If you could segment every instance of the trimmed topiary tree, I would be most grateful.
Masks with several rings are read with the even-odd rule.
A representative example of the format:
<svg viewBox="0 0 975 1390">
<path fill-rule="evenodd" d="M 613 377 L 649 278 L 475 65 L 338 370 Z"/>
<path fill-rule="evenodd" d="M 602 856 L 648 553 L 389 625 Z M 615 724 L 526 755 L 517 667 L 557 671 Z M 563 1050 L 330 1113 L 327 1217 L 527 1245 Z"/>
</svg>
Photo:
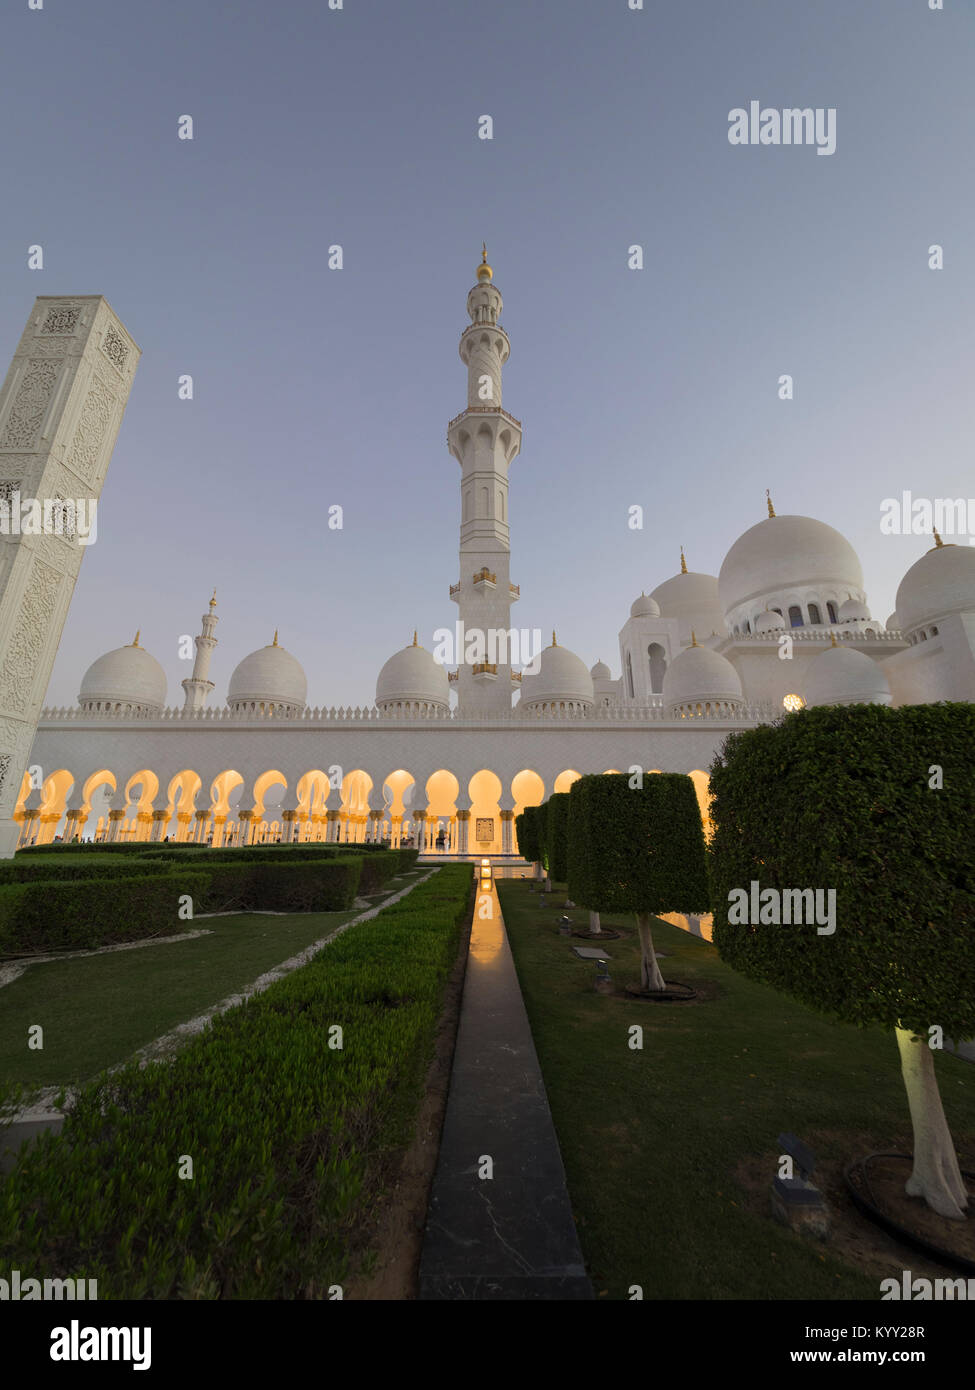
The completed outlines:
<svg viewBox="0 0 975 1390">
<path fill-rule="evenodd" d="M 859 1026 L 878 1025 L 896 1034 L 913 1126 L 915 1164 L 906 1188 L 943 1216 L 962 1219 L 968 1200 L 937 1086 L 928 1030 L 937 1027 L 947 1036 L 962 1040 L 975 1032 L 975 704 L 946 703 L 889 708 L 871 705 L 814 708 L 786 716 L 776 724 L 731 734 L 711 769 L 713 838 L 711 848 L 714 943 L 728 964 L 818 1010 Z"/>
<path fill-rule="evenodd" d="M 589 910 L 589 934 L 596 935 L 601 933 L 600 912 L 594 906 L 593 891 L 589 876 L 588 841 L 581 809 L 583 803 L 581 797 L 573 797 L 572 793 L 581 779 L 577 779 L 570 788 L 567 821 L 567 882 L 569 899 Z"/>
<path fill-rule="evenodd" d="M 567 878 L 568 828 L 569 793 L 553 793 L 545 804 L 546 810 L 546 839 L 549 850 L 551 877 L 558 882 L 565 882 Z"/>
<path fill-rule="evenodd" d="M 534 865 L 536 879 L 541 877 L 542 850 L 539 835 L 538 807 L 526 807 L 515 819 L 516 832 L 519 851 L 524 858 Z"/>
<path fill-rule="evenodd" d="M 570 861 L 570 892 L 573 899 L 596 911 L 634 911 L 641 943 L 641 986 L 646 993 L 662 992 L 666 987 L 655 957 L 651 932 L 651 917 L 662 912 L 704 913 L 709 905 L 706 853 L 702 822 L 693 783 L 685 774 L 649 774 L 645 775 L 607 774 L 579 778 L 572 786 L 570 854 L 578 854 L 584 864 L 580 875 Z"/>
</svg>

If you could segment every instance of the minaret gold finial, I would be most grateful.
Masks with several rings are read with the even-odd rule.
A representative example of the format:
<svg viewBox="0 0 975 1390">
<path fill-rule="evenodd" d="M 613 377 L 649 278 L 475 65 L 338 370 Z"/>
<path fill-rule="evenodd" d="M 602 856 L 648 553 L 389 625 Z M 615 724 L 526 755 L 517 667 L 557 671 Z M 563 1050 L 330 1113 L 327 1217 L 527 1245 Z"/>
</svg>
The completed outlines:
<svg viewBox="0 0 975 1390">
<path fill-rule="evenodd" d="M 278 645 L 278 630 L 276 629 L 274 633 L 274 637 L 273 639 L 272 646 L 277 647 Z"/>
<path fill-rule="evenodd" d="M 413 639 L 413 644 L 412 642 L 413 647 L 418 647 L 418 630 L 414 630 Z"/>
<path fill-rule="evenodd" d="M 680 549 L 681 559 L 681 573 L 685 574 L 688 572 L 683 547 L 682 545 Z"/>
<path fill-rule="evenodd" d="M 770 491 L 768 488 L 766 491 L 768 514 L 769 518 L 774 518 L 776 515 L 770 495 Z"/>
<path fill-rule="evenodd" d="M 141 629 L 137 630 L 132 646 L 138 648 L 140 644 Z"/>
<path fill-rule="evenodd" d="M 692 644 L 691 642 L 692 647 L 696 647 L 698 645 L 696 641 L 696 633 L 692 628 Z"/>
<path fill-rule="evenodd" d="M 482 262 L 477 268 L 477 279 L 479 283 L 485 283 L 490 282 L 493 278 L 493 271 L 487 260 L 486 243 L 482 243 Z"/>
<path fill-rule="evenodd" d="M 830 632 L 831 640 L 831 646 L 834 647 L 838 646 L 836 639 L 835 632 Z"/>
<path fill-rule="evenodd" d="M 482 263 L 487 265 L 486 243 L 482 242 Z"/>
<path fill-rule="evenodd" d="M 942 539 L 937 530 L 933 530 L 933 534 L 935 542 L 935 548 L 943 548 L 944 543 Z"/>
<path fill-rule="evenodd" d="M 210 607 L 216 606 L 216 593 L 217 591 L 215 587 L 210 601 Z"/>
</svg>

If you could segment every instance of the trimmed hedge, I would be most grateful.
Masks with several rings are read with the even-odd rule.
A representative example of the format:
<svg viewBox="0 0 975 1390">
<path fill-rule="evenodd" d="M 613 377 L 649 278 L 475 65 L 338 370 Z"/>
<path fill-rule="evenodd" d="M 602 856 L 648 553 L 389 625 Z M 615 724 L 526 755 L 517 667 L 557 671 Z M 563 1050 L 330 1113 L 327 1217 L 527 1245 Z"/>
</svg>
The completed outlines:
<svg viewBox="0 0 975 1390">
<path fill-rule="evenodd" d="M 693 783 L 685 774 L 654 773 L 643 776 L 642 787 L 631 787 L 629 774 L 583 775 L 571 788 L 573 853 L 580 853 L 580 836 L 585 842 L 585 854 L 580 869 L 569 859 L 569 895 L 594 912 L 630 911 L 653 914 L 669 912 L 707 913 L 710 901 L 705 844 L 700 812 Z"/>
<path fill-rule="evenodd" d="M 0 887 L 0 954 L 20 954 L 52 950 L 84 949 L 176 933 L 192 928 L 192 922 L 178 917 L 180 895 L 189 894 L 196 902 L 207 890 L 207 875 L 201 872 L 176 876 L 157 874 L 125 878 L 121 894 L 117 881 L 89 879 L 61 882 L 10 884 Z"/>
<path fill-rule="evenodd" d="M 89 863 L 59 863 L 55 860 L 45 859 L 27 863 L 16 859 L 0 861 L 0 885 L 37 881 L 47 882 L 97 878 L 106 880 L 148 875 L 152 873 L 170 873 L 173 865 L 157 857 L 143 859 L 133 856 L 127 863 L 105 863 L 94 857 Z"/>
<path fill-rule="evenodd" d="M 211 863 L 189 873 L 207 883 L 200 899 L 194 898 L 194 914 L 216 912 L 222 913 L 255 910 L 286 912 L 317 912 L 346 910 L 352 906 L 359 887 L 363 856 L 351 856 L 319 862 L 308 861 L 291 864 L 280 864 L 261 861 L 234 863 Z M 182 884 L 188 875 L 177 869 L 172 876 L 173 881 Z"/>
<path fill-rule="evenodd" d="M 901 1026 L 925 1036 L 931 1023 L 958 1039 L 975 1033 L 975 704 L 945 703 L 891 708 L 870 705 L 813 708 L 788 715 L 775 724 L 730 734 L 711 769 L 713 835 L 710 854 L 714 905 L 713 940 L 722 958 L 744 974 L 778 988 L 811 1007 L 859 1025 Z M 835 891 L 835 933 L 819 935 L 816 924 L 766 925 L 731 922 L 729 895 L 739 888 L 749 894 L 752 880 L 761 888 Z M 944 770 L 941 790 L 929 786 L 934 766 Z"/>
<path fill-rule="evenodd" d="M 222 1016 L 167 1063 L 129 1067 L 83 1088 L 58 1135 L 47 1133 L 20 1150 L 13 1170 L 0 1186 L 0 1265 L 62 1276 L 96 1278 L 101 1299 L 322 1299 L 352 1273 L 388 1176 L 390 1157 L 409 1137 L 464 922 L 470 919 L 473 879 L 470 865 L 445 866 L 405 899 L 342 935 L 307 965 Z M 182 1155 L 193 1159 L 193 1181 L 178 1178 Z M 336 1024 L 344 1030 L 341 1050 L 329 1046 Z"/>
<path fill-rule="evenodd" d="M 541 863 L 541 847 L 539 841 L 536 815 L 538 807 L 526 807 L 515 819 L 516 834 L 519 853 L 530 863 Z"/>
<path fill-rule="evenodd" d="M 544 805 L 546 816 L 546 842 L 548 846 L 550 861 L 550 875 L 553 880 L 560 882 L 566 882 L 568 873 L 568 818 L 570 793 L 553 793 Z"/>
</svg>

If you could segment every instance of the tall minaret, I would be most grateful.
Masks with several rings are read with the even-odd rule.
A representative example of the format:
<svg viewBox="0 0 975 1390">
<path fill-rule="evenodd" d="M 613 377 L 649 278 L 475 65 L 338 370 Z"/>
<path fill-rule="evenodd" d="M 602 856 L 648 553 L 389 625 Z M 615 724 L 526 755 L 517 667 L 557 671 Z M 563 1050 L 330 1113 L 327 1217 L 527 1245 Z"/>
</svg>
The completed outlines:
<svg viewBox="0 0 975 1390">
<path fill-rule="evenodd" d="M 521 423 L 502 408 L 502 367 L 511 352 L 508 337 L 498 321 L 503 305 L 501 294 L 494 284 L 485 246 L 476 284 L 467 297 L 467 311 L 472 322 L 461 335 L 459 354 L 468 369 L 468 400 L 466 409 L 448 424 L 448 447 L 461 466 L 460 582 L 451 588 L 451 596 L 457 603 L 466 641 L 457 655 L 459 708 L 470 713 L 510 709 L 513 685 L 509 650 L 486 650 L 481 660 L 472 649 L 471 634 L 481 632 L 488 643 L 490 632 L 507 632 L 510 626 L 510 606 L 519 597 L 509 578 L 508 469 L 521 447 Z M 523 662 L 531 655 L 519 653 Z"/>
<path fill-rule="evenodd" d="M 218 644 L 214 632 L 218 619 L 215 613 L 216 601 L 216 589 L 209 603 L 209 612 L 202 617 L 203 632 L 195 638 L 196 654 L 192 676 L 181 682 L 185 693 L 184 712 L 195 711 L 202 709 L 209 694 L 214 689 L 214 683 L 208 679 L 209 664 L 213 648 Z"/>
<path fill-rule="evenodd" d="M 141 352 L 105 299 L 96 296 L 40 296 L 36 299 L 0 392 L 0 858 L 14 855 L 21 827 L 13 818 L 44 697 L 86 545 L 96 539 L 97 506 Z"/>
</svg>

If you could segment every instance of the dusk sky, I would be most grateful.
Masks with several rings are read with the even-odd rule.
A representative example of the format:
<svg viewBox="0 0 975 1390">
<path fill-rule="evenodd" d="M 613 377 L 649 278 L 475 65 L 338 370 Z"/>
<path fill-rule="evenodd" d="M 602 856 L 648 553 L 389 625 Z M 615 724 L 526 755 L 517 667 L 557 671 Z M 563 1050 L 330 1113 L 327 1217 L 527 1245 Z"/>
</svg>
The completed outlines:
<svg viewBox="0 0 975 1390">
<path fill-rule="evenodd" d="M 322 0 L 199 4 L 199 0 L 46 0 L 40 12 L 14 0 L 3 9 L 0 95 L 6 162 L 0 233 L 0 355 L 5 370 L 36 296 L 104 294 L 143 352 L 45 703 L 74 704 L 86 666 L 136 633 L 167 670 L 170 704 L 182 704 L 179 637 L 195 633 L 216 585 L 219 642 L 210 671 L 221 704 L 233 666 L 274 634 L 305 665 L 311 705 L 372 705 L 378 669 L 396 649 L 454 623 L 461 471 L 446 449 L 445 426 L 466 404 L 466 372 L 456 350 L 485 240 L 512 345 L 503 404 L 525 424 L 522 452 L 510 471 L 511 577 L 522 589 L 511 619 L 619 672 L 618 634 L 634 597 L 677 572 L 682 543 L 691 569 L 715 574 L 734 539 L 764 516 L 767 487 L 779 512 L 815 516 L 840 530 L 860 553 L 871 612 L 886 621 L 901 577 L 932 540 L 880 534 L 885 497 L 975 497 L 974 14 L 962 0 L 932 13 L 926 0 L 649 0 L 636 12 L 623 0 L 348 0 L 335 12 Z M 729 144 L 729 112 L 754 100 L 766 107 L 836 108 L 836 150 Z M 178 400 L 178 377 L 193 374 L 194 400 Z M 777 398 L 783 373 L 795 377 L 795 400 Z M 329 245 L 343 246 L 344 269 L 327 269 Z M 643 245 L 645 269 L 627 268 L 630 245 Z M 344 507 L 344 530 L 327 529 L 331 504 Z M 944 246 L 944 270 L 928 269 L 930 245 Z M 44 270 L 26 268 L 33 244 L 44 247 Z M 644 530 L 627 526 L 632 505 L 645 507 Z M 194 119 L 193 141 L 176 138 L 183 114 Z M 493 117 L 494 140 L 478 139 L 480 116 Z"/>
</svg>

